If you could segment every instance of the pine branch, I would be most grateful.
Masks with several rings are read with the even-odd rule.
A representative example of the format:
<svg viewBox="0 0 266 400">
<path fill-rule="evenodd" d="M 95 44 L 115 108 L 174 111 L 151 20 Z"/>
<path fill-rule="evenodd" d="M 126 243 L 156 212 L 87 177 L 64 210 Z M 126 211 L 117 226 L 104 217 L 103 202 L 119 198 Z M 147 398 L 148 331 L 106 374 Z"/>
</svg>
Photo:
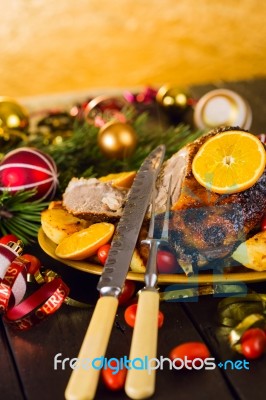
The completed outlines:
<svg viewBox="0 0 266 400">
<path fill-rule="evenodd" d="M 6 235 L 7 233 L 11 233 L 15 235 L 24 242 L 25 245 L 29 244 L 36 240 L 37 235 L 40 225 L 40 212 L 48 206 L 48 202 L 44 202 L 39 200 L 31 200 L 36 193 L 35 189 L 28 191 L 20 191 L 13 194 L 7 191 L 0 193 L 0 231 L 2 235 Z"/>
</svg>

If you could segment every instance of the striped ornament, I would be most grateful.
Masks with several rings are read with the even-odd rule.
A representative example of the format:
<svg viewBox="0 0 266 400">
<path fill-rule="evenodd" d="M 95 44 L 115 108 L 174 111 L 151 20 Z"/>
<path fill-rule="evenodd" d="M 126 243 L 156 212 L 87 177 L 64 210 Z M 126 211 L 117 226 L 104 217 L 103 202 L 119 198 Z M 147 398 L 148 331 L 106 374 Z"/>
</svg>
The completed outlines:
<svg viewBox="0 0 266 400">
<path fill-rule="evenodd" d="M 52 198 L 55 194 L 58 182 L 57 175 L 57 168 L 53 159 L 48 155 L 38 149 L 26 147 L 21 147 L 10 152 L 5 156 L 0 164 L 0 191 L 6 190 L 12 192 L 16 192 L 20 190 L 24 190 L 36 188 L 37 192 L 35 199 L 45 200 L 44 199 Z"/>
</svg>

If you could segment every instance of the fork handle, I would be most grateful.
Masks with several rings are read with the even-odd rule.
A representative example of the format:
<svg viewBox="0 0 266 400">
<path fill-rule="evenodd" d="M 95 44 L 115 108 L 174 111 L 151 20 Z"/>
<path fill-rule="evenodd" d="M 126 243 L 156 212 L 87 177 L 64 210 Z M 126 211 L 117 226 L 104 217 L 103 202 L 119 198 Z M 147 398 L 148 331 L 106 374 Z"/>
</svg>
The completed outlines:
<svg viewBox="0 0 266 400">
<path fill-rule="evenodd" d="M 136 319 L 134 329 L 130 353 L 129 359 L 132 361 L 135 358 L 148 359 L 148 362 L 157 355 L 158 318 L 159 302 L 159 294 L 157 290 L 144 290 L 140 292 L 139 296 Z M 133 399 L 144 399 L 151 396 L 154 392 L 155 388 L 155 371 L 154 369 L 150 371 L 147 368 L 142 370 L 133 368 L 128 371 L 125 386 L 126 394 Z"/>
<path fill-rule="evenodd" d="M 104 296 L 98 300 L 79 353 L 78 358 L 79 362 L 89 360 L 90 364 L 94 359 L 104 357 L 118 306 L 118 299 L 111 296 Z M 65 398 L 68 400 L 90 400 L 94 398 L 100 374 L 100 370 L 95 368 L 91 365 L 89 365 L 89 369 L 85 368 L 81 367 L 73 370 L 67 387 L 65 393 Z"/>
</svg>

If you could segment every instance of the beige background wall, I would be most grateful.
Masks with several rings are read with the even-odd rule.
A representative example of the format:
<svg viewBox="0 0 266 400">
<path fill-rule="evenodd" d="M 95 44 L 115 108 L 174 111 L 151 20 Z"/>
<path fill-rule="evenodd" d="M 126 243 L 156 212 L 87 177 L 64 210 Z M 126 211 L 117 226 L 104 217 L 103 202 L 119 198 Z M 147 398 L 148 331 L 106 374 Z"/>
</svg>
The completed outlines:
<svg viewBox="0 0 266 400">
<path fill-rule="evenodd" d="M 209 82 L 223 79 L 230 80 L 266 75 L 266 2 L 261 0 L 65 0 L 0 0 L 1 10 L 0 36 L 1 44 L 0 69 L 0 95 L 27 96 L 38 94 L 79 91 L 96 88 L 119 87 L 132 87 L 149 84 L 158 85 L 169 83 L 183 86 L 189 84 Z"/>
</svg>

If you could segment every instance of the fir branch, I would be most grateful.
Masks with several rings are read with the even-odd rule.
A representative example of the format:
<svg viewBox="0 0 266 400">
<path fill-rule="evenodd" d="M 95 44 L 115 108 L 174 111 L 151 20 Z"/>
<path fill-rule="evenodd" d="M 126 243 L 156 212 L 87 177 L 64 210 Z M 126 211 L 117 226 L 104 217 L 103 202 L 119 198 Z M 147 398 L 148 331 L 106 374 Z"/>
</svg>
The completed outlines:
<svg viewBox="0 0 266 400">
<path fill-rule="evenodd" d="M 74 122 L 72 135 L 64 138 L 63 141 L 47 144 L 44 136 L 40 131 L 29 137 L 28 141 L 21 144 L 23 146 L 29 146 L 36 147 L 48 154 L 53 158 L 57 166 L 59 173 L 59 191 L 58 195 L 60 198 L 69 181 L 74 177 L 83 177 L 87 178 L 104 176 L 105 174 L 133 170 L 137 170 L 147 155 L 157 146 L 163 143 L 166 147 L 166 158 L 168 158 L 186 144 L 192 141 L 201 135 L 201 131 L 192 132 L 189 126 L 182 124 L 175 126 L 165 126 L 159 115 L 155 115 L 151 116 L 149 112 L 142 112 L 137 115 L 134 107 L 130 106 L 123 109 L 123 113 L 133 127 L 138 137 L 138 144 L 134 154 L 130 157 L 122 160 L 112 159 L 108 159 L 102 154 L 98 144 L 98 138 L 99 128 L 84 122 L 77 120 Z"/>
<path fill-rule="evenodd" d="M 20 191 L 13 194 L 7 191 L 5 191 L 0 194 L 0 231 L 2 235 L 6 235 L 7 233 L 11 233 L 15 235 L 24 242 L 25 245 L 29 244 L 36 240 L 37 235 L 40 225 L 40 212 L 50 204 L 39 200 L 33 200 L 33 196 L 36 195 L 36 189 L 26 191 Z"/>
</svg>

